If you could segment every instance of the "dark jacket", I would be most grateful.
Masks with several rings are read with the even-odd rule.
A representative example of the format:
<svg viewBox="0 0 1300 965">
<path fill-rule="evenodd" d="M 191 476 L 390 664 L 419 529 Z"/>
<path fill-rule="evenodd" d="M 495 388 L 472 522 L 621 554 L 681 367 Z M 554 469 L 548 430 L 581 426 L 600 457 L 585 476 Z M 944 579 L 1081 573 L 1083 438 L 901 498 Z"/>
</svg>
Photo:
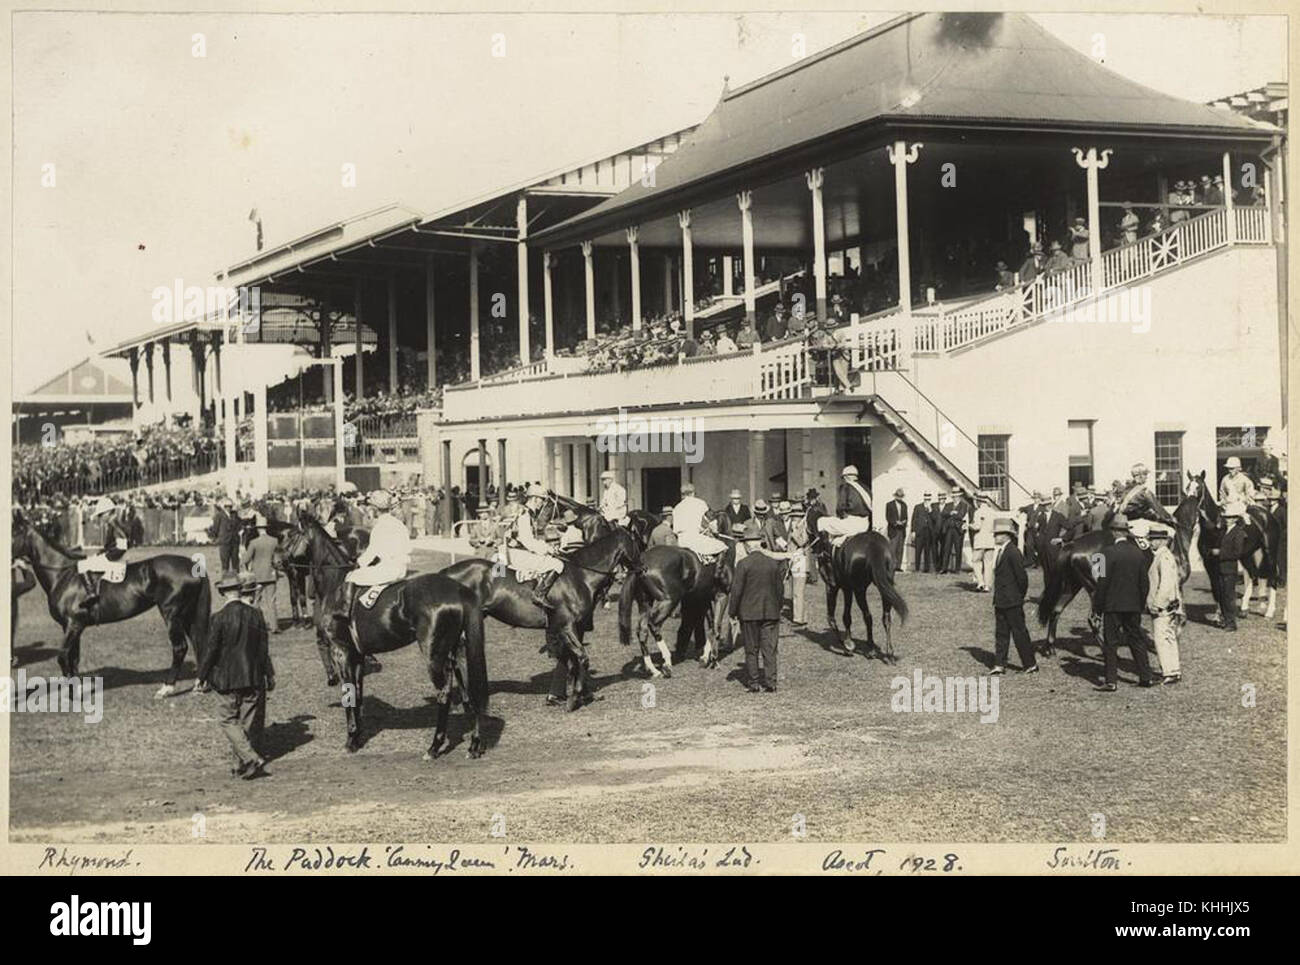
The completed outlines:
<svg viewBox="0 0 1300 965">
<path fill-rule="evenodd" d="M 728 612 L 730 617 L 746 621 L 779 620 L 781 613 L 783 590 L 784 562 L 754 549 L 735 568 L 729 597 Z"/>
<path fill-rule="evenodd" d="M 1149 589 L 1149 563 L 1143 551 L 1129 539 L 1124 539 L 1102 549 L 1103 564 L 1099 578 L 1096 596 L 1096 609 L 1102 613 L 1144 613 Z"/>
<path fill-rule="evenodd" d="M 993 604 L 996 608 L 1018 607 L 1023 606 L 1028 586 L 1028 579 L 1022 555 L 1013 540 L 1000 549 L 994 573 Z"/>
<path fill-rule="evenodd" d="M 900 531 L 906 528 L 908 516 L 906 503 L 900 499 L 891 499 L 886 506 L 886 514 L 887 528 L 890 533 Z"/>
<path fill-rule="evenodd" d="M 198 680 L 207 682 L 216 692 L 224 693 L 243 688 L 274 688 L 274 673 L 268 648 L 268 630 L 261 611 L 242 601 L 235 600 L 227 603 L 211 616 L 207 645 L 198 673 Z"/>
<path fill-rule="evenodd" d="M 929 535 L 931 531 L 931 523 L 932 517 L 930 508 L 922 504 L 918 504 L 912 510 L 911 529 L 914 535 Z"/>
<path fill-rule="evenodd" d="M 752 517 L 748 506 L 742 503 L 738 509 L 734 509 L 729 501 L 718 517 L 720 533 L 739 533 L 744 523 Z"/>
<path fill-rule="evenodd" d="M 222 509 L 218 508 L 214 514 L 212 525 L 208 528 L 207 533 L 218 545 L 226 546 L 238 543 L 240 534 L 240 525 L 238 520 L 231 514 Z"/>
<path fill-rule="evenodd" d="M 848 516 L 872 516 L 871 508 L 864 501 L 857 489 L 845 482 L 841 482 L 838 489 L 837 498 L 836 515 L 842 518 Z"/>
<path fill-rule="evenodd" d="M 1221 565 L 1226 569 L 1230 571 L 1234 570 L 1239 560 L 1248 554 L 1249 529 L 1243 524 L 1238 523 L 1229 528 L 1222 538 L 1220 544 L 1218 558 Z"/>
<path fill-rule="evenodd" d="M 777 545 L 778 539 L 788 542 L 789 538 L 787 530 L 783 520 L 779 515 L 770 512 L 766 515 L 755 517 L 759 523 L 763 536 L 761 545 L 767 549 L 775 551 L 783 551 L 784 547 Z"/>
</svg>

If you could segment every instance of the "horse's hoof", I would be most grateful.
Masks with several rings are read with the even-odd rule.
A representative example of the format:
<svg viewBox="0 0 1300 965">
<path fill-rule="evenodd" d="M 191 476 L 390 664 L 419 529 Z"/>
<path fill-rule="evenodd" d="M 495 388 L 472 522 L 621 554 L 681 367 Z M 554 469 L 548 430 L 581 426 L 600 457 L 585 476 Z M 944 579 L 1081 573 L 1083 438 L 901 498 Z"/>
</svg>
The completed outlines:
<svg viewBox="0 0 1300 965">
<path fill-rule="evenodd" d="M 163 699 L 174 695 L 176 691 L 173 685 L 168 684 L 160 687 L 154 694 L 154 699 Z"/>
<path fill-rule="evenodd" d="M 471 742 L 466 755 L 468 759 L 477 759 L 482 757 L 484 753 L 484 749 L 481 742 L 478 738 L 474 738 Z"/>
<path fill-rule="evenodd" d="M 345 748 L 350 753 L 355 753 L 360 749 L 361 743 L 360 738 L 355 735 L 349 735 L 345 742 Z"/>
<path fill-rule="evenodd" d="M 327 677 L 327 686 L 332 688 L 338 686 L 340 682 L 340 678 L 336 675 L 331 675 Z"/>
<path fill-rule="evenodd" d="M 672 667 L 668 664 L 664 664 L 660 669 L 661 676 L 667 678 L 671 678 L 672 674 Z"/>
<path fill-rule="evenodd" d="M 580 696 L 575 693 L 568 698 L 566 705 L 566 711 L 570 712 L 574 712 L 582 706 L 582 700 Z"/>
</svg>

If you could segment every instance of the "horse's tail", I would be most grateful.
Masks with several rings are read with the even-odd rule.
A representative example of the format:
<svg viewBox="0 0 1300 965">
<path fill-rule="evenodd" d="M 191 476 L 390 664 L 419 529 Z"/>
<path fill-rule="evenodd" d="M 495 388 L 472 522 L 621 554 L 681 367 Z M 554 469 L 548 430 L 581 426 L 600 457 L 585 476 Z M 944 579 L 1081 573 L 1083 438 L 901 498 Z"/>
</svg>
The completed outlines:
<svg viewBox="0 0 1300 965">
<path fill-rule="evenodd" d="M 625 580 L 620 595 L 618 613 L 619 635 L 620 645 L 627 646 L 631 644 L 632 613 L 641 573 L 640 569 L 634 568 Z"/>
<path fill-rule="evenodd" d="M 1037 605 L 1037 617 L 1040 625 L 1047 625 L 1062 594 L 1065 580 L 1066 560 L 1057 560 L 1057 565 L 1045 568 L 1046 578 L 1043 591 Z"/>
<path fill-rule="evenodd" d="M 462 618 L 467 678 L 466 684 L 470 697 L 480 715 L 487 712 L 489 699 L 489 688 L 485 648 L 484 619 L 481 608 L 476 604 L 469 590 L 463 591 Z"/>
<path fill-rule="evenodd" d="M 871 564 L 873 581 L 876 585 L 885 604 L 899 614 L 900 622 L 906 622 L 909 612 L 907 604 L 899 592 L 893 580 L 894 561 L 890 552 L 873 554 Z"/>
<path fill-rule="evenodd" d="M 193 600 L 193 611 L 190 618 L 190 641 L 194 651 L 196 663 L 201 660 L 202 650 L 207 644 L 211 606 L 211 588 L 209 578 L 205 574 L 197 578 L 199 584 Z"/>
</svg>

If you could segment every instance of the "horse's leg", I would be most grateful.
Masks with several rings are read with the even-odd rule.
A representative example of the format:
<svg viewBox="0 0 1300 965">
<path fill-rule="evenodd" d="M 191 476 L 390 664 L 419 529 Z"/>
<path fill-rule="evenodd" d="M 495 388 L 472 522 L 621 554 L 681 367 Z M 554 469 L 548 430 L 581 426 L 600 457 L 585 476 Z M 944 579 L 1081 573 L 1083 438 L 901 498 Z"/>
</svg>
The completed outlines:
<svg viewBox="0 0 1300 965">
<path fill-rule="evenodd" d="M 645 612 L 644 623 L 654 638 L 657 647 L 663 658 L 662 668 L 656 668 L 642 637 L 642 646 L 643 658 L 646 668 L 653 677 L 672 677 L 672 654 L 662 637 L 662 627 L 677 605 L 668 597 L 654 601 Z"/>
<path fill-rule="evenodd" d="M 681 609 L 681 619 L 677 633 L 673 659 L 678 662 L 683 662 L 687 659 L 690 648 L 703 614 L 700 605 L 683 598 Z M 702 648 L 700 655 L 702 661 L 706 655 Z"/>
<path fill-rule="evenodd" d="M 843 648 L 850 654 L 856 653 L 856 647 L 852 637 L 851 622 L 853 599 L 852 592 L 846 587 L 843 594 L 844 601 L 842 614 L 844 631 L 842 641 Z M 870 634 L 870 624 L 868 620 L 868 631 Z"/>
<path fill-rule="evenodd" d="M 347 734 L 344 747 L 350 752 L 356 752 L 361 746 L 361 718 L 362 680 L 364 673 L 364 660 L 347 639 L 341 641 L 336 637 L 331 637 L 331 643 L 335 660 L 341 674 L 341 703 L 345 712 Z"/>
<path fill-rule="evenodd" d="M 1257 571 L 1253 559 L 1249 558 L 1243 561 L 1246 572 L 1239 608 L 1239 617 L 1247 617 L 1253 596 L 1254 585 L 1257 578 Z"/>
<path fill-rule="evenodd" d="M 72 677 L 77 675 L 79 660 L 80 638 L 85 626 L 76 619 L 70 619 L 66 627 L 62 644 L 57 661 L 63 676 Z"/>
<path fill-rule="evenodd" d="M 172 662 L 166 683 L 155 692 L 154 697 L 159 699 L 171 696 L 175 693 L 175 686 L 188 649 L 189 639 L 185 629 L 177 613 L 170 613 L 164 612 L 163 616 L 167 623 L 169 640 L 172 652 Z"/>
<path fill-rule="evenodd" d="M 587 695 L 588 683 L 587 679 L 588 659 L 580 638 L 571 626 L 556 627 L 558 640 L 568 657 L 570 690 L 567 705 L 567 711 L 575 711 L 582 705 Z"/>
<path fill-rule="evenodd" d="M 341 664 L 341 660 L 336 663 L 334 656 L 338 651 L 333 651 L 332 646 L 323 628 L 316 627 L 316 646 L 323 666 L 327 676 L 327 686 L 333 687 L 339 684 L 339 675 L 337 667 Z"/>
<path fill-rule="evenodd" d="M 879 652 L 874 642 L 873 622 L 867 599 L 865 586 L 854 587 L 853 595 L 862 614 L 866 628 L 868 652 L 873 651 Z M 850 608 L 846 607 L 846 611 Z"/>
<path fill-rule="evenodd" d="M 421 760 L 430 761 L 450 750 L 452 745 L 447 735 L 447 725 L 449 717 L 452 670 L 459 674 L 455 667 L 455 644 L 459 639 L 461 630 L 458 619 L 454 627 L 438 626 L 424 612 L 417 621 L 417 641 L 426 658 L 427 670 L 434 689 L 434 698 L 437 705 L 435 728 L 430 745 Z M 463 682 L 460 688 L 464 694 Z"/>
</svg>

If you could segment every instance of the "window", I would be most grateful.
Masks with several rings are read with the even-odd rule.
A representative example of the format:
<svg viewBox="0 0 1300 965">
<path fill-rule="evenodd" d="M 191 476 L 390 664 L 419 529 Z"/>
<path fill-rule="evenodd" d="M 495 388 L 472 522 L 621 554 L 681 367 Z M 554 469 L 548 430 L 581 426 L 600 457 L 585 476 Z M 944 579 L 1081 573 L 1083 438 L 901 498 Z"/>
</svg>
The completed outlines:
<svg viewBox="0 0 1300 965">
<path fill-rule="evenodd" d="M 1180 501 L 1182 494 L 1183 462 L 1182 457 L 1183 433 L 1178 431 L 1155 432 L 1155 458 L 1154 463 L 1155 493 L 1159 502 L 1166 506 L 1176 505 Z"/>
<path fill-rule="evenodd" d="M 978 480 L 980 489 L 999 494 L 997 500 L 999 507 L 1006 509 L 1009 505 L 1008 461 L 1009 435 L 979 435 L 978 440 Z"/>
<path fill-rule="evenodd" d="M 1069 491 L 1073 491 L 1074 484 L 1078 482 L 1088 487 L 1095 484 L 1093 464 L 1093 420 L 1069 420 L 1067 434 L 1069 446 L 1068 469 L 1068 477 Z"/>
</svg>

